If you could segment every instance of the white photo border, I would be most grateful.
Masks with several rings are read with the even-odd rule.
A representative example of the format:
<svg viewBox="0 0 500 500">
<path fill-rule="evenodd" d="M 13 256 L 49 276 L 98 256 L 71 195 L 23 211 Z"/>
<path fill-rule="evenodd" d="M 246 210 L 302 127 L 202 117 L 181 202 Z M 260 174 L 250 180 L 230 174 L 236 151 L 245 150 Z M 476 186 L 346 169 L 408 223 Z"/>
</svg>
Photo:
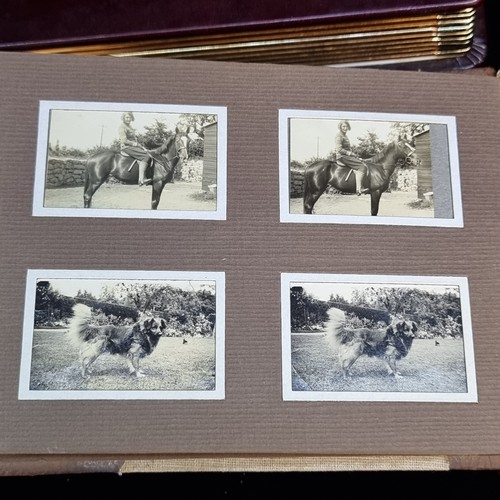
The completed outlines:
<svg viewBox="0 0 500 500">
<path fill-rule="evenodd" d="M 156 104 L 109 102 L 39 100 L 37 151 L 36 156 L 32 215 L 48 217 L 78 217 L 95 218 L 102 217 L 125 218 L 217 220 L 226 220 L 227 204 L 227 107 L 219 106 Z M 51 208 L 43 206 L 46 186 L 47 156 L 50 128 L 50 112 L 54 110 L 137 112 L 145 112 L 182 114 L 210 114 L 217 115 L 217 202 L 215 211 L 159 210 L 153 210 L 148 207 L 143 210 L 83 208 Z"/>
<path fill-rule="evenodd" d="M 18 396 L 18 400 L 221 400 L 225 399 L 225 272 L 156 271 L 100 270 L 27 269 L 22 344 Z M 39 391 L 30 389 L 30 379 L 32 359 L 36 284 L 38 279 L 113 280 L 139 280 L 214 281 L 216 289 L 215 357 L 215 385 L 214 390 L 187 390 L 183 391 L 161 390 L 149 390 L 126 391 L 118 390 L 49 390 Z"/>
<path fill-rule="evenodd" d="M 285 223 L 330 223 L 415 226 L 446 227 L 463 227 L 464 223 L 463 218 L 457 135 L 456 118 L 450 115 L 430 115 L 387 113 L 355 112 L 328 110 L 279 109 L 279 181 L 280 203 L 280 222 Z M 364 121 L 411 122 L 446 125 L 449 152 L 450 166 L 449 179 L 450 177 L 453 218 L 433 218 L 394 216 L 368 216 L 324 214 L 290 214 L 290 167 L 290 145 L 289 126 L 290 120 L 296 118 L 320 119 Z"/>
<path fill-rule="evenodd" d="M 384 275 L 330 274 L 304 273 L 281 273 L 281 336 L 282 358 L 282 395 L 284 401 L 318 401 L 409 402 L 470 403 L 478 403 L 478 396 L 476 376 L 468 279 L 460 276 L 418 276 Z M 460 290 L 460 299 L 462 318 L 463 336 L 467 392 L 461 393 L 384 392 L 297 391 L 292 389 L 292 370 L 291 357 L 292 353 L 291 338 L 291 324 L 290 287 L 291 283 L 307 283 L 312 283 L 370 284 L 379 285 L 390 284 L 458 286 Z"/>
</svg>

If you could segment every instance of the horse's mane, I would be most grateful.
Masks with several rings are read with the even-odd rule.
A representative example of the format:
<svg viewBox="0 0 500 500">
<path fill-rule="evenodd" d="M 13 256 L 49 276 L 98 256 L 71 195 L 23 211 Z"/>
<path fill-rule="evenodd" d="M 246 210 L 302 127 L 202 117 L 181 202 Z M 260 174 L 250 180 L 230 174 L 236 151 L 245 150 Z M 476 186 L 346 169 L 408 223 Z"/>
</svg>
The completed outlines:
<svg viewBox="0 0 500 500">
<path fill-rule="evenodd" d="M 175 141 L 176 136 L 177 135 L 173 134 L 166 140 L 165 145 L 168 147 L 170 147 L 173 142 Z"/>
<path fill-rule="evenodd" d="M 370 158 L 370 160 L 374 163 L 382 163 L 387 157 L 387 155 L 394 151 L 394 150 L 399 149 L 399 144 L 396 142 L 391 142 L 385 146 L 384 147 L 381 151 Z"/>
</svg>

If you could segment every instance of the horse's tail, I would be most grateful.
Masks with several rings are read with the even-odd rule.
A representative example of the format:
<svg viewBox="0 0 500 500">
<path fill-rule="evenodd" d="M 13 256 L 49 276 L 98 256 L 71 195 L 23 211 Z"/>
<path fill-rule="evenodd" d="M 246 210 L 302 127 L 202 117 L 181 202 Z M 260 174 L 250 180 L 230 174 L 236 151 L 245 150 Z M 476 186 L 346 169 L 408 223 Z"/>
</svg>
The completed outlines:
<svg viewBox="0 0 500 500">
<path fill-rule="evenodd" d="M 84 182 L 84 192 L 86 192 L 89 186 L 90 179 L 89 172 L 89 161 L 92 159 L 88 157 L 85 163 Z"/>
<path fill-rule="evenodd" d="M 303 176 L 303 197 L 304 199 L 311 190 L 311 175 L 312 177 L 311 165 L 309 165 L 305 168 Z"/>
<path fill-rule="evenodd" d="M 302 194 L 303 212 L 306 213 L 312 213 L 312 205 L 310 199 L 311 188 L 310 181 L 311 174 L 309 165 L 304 169 L 303 178 L 303 196 Z"/>
<path fill-rule="evenodd" d="M 308 191 L 309 183 L 308 168 L 307 166 L 304 170 L 303 177 L 303 196 L 305 196 L 307 191 Z"/>
</svg>

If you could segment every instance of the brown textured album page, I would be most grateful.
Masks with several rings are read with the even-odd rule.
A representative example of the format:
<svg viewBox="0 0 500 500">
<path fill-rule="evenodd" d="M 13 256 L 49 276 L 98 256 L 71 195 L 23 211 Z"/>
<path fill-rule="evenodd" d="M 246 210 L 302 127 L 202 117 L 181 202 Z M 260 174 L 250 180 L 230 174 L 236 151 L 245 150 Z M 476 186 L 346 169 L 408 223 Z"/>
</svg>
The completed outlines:
<svg viewBox="0 0 500 500">
<path fill-rule="evenodd" d="M 369 455 L 476 456 L 500 454 L 498 331 L 498 173 L 500 106 L 497 79 L 487 76 L 181 61 L 1 54 L 2 92 L 0 135 L 4 165 L 0 187 L 0 230 L 2 235 L 0 452 L 4 455 L 99 456 Z M 352 149 L 365 167 L 361 196 L 353 194 L 359 164 L 341 165 L 343 156 L 334 146 L 344 121 Z M 117 151 L 122 121 L 136 132 L 128 157 Z M 139 149 L 150 163 L 152 184 L 138 187 Z M 111 160 L 125 180 L 100 183 Z M 151 150 L 162 148 L 155 131 L 164 138 L 165 156 Z M 67 331 L 73 332 L 79 346 L 71 344 Z M 198 158 L 183 157 L 185 147 Z M 94 187 L 83 188 L 86 174 Z M 158 194 L 152 209 L 151 192 Z"/>
</svg>

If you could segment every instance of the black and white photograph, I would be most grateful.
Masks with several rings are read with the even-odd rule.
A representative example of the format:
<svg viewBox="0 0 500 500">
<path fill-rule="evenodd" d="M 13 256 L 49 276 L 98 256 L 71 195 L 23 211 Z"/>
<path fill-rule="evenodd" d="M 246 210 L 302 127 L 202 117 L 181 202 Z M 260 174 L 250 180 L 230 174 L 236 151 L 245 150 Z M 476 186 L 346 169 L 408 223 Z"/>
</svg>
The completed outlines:
<svg viewBox="0 0 500 500">
<path fill-rule="evenodd" d="M 19 392 L 19 399 L 224 399 L 224 302 L 225 282 L 223 273 L 107 271 L 75 271 L 30 269 L 27 275 L 25 310 Z"/>
<path fill-rule="evenodd" d="M 471 319 L 467 279 L 463 277 L 444 277 L 296 274 L 282 274 L 282 318 L 283 394 L 284 400 L 313 401 L 380 401 L 477 402 L 477 395 Z"/>
<path fill-rule="evenodd" d="M 378 224 L 459 227 L 463 226 L 457 138 L 455 116 L 412 115 L 294 110 L 280 110 L 280 209 L 282 222 L 321 223 Z"/>
<path fill-rule="evenodd" d="M 182 106 L 151 104 L 49 101 L 40 101 L 33 215 L 44 216 L 152 218 L 225 220 L 226 214 L 226 156 L 227 115 L 225 107 L 195 106 Z"/>
</svg>

